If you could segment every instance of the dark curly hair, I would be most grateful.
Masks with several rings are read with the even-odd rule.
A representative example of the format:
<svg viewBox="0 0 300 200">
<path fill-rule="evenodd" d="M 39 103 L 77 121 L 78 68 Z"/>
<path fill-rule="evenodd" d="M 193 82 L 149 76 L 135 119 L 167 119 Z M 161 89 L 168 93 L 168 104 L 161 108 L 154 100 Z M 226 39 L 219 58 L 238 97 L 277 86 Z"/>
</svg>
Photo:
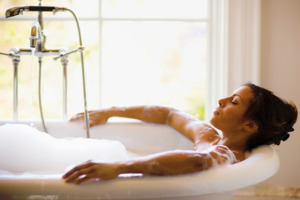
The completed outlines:
<svg viewBox="0 0 300 200">
<path fill-rule="evenodd" d="M 246 150 L 249 151 L 261 145 L 270 144 L 274 144 L 279 145 L 281 141 L 287 140 L 289 136 L 288 132 L 295 130 L 292 128 L 295 123 L 297 119 L 297 108 L 293 102 L 288 102 L 278 97 L 268 90 L 251 83 L 248 83 L 243 86 L 247 86 L 251 88 L 254 95 L 254 99 L 252 100 L 248 109 L 245 114 L 245 119 L 252 120 L 256 122 L 258 126 L 258 131 L 250 136 L 246 144 Z"/>
</svg>

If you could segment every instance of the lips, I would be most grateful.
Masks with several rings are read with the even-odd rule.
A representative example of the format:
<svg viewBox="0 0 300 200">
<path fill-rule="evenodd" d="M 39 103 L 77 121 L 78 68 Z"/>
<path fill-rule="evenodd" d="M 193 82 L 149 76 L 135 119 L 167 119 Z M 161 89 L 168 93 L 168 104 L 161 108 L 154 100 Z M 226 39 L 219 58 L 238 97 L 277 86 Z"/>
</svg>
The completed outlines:
<svg viewBox="0 0 300 200">
<path fill-rule="evenodd" d="M 220 115 L 220 113 L 221 113 L 219 109 L 216 109 L 213 113 L 216 115 Z"/>
</svg>

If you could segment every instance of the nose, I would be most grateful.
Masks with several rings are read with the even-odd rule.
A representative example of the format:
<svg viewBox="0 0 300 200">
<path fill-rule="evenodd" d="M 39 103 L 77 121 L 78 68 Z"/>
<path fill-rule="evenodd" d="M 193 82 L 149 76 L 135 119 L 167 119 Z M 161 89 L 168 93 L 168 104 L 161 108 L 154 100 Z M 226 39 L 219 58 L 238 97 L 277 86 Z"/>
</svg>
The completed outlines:
<svg viewBox="0 0 300 200">
<path fill-rule="evenodd" d="M 224 107 L 226 102 L 224 101 L 227 99 L 222 98 L 224 99 L 220 99 L 218 102 L 220 106 L 220 107 Z"/>
</svg>

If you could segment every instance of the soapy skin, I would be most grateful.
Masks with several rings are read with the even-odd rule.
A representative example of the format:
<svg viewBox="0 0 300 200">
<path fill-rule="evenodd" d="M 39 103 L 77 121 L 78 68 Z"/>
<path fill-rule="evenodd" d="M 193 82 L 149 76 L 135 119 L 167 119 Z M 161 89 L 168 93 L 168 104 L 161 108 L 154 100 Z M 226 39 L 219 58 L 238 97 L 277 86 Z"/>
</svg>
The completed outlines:
<svg viewBox="0 0 300 200">
<path fill-rule="evenodd" d="M 219 105 L 210 121 L 213 126 L 222 131 L 223 137 L 221 138 L 218 133 L 212 126 L 208 125 L 189 115 L 173 108 L 158 106 L 113 107 L 108 109 L 103 109 L 89 112 L 90 126 L 105 124 L 110 117 L 121 117 L 132 118 L 152 123 L 165 124 L 173 128 L 189 139 L 194 143 L 194 151 L 183 151 L 179 150 L 160 153 L 149 156 L 128 161 L 111 163 L 101 163 L 89 161 L 75 167 L 66 173 L 63 177 L 65 182 L 79 184 L 88 180 L 93 179 L 110 180 L 116 178 L 119 174 L 128 173 L 141 173 L 147 175 L 158 175 L 160 176 L 184 174 L 198 172 L 208 169 L 215 166 L 228 163 L 231 164 L 241 161 L 245 159 L 245 143 L 248 137 L 257 131 L 257 126 L 253 121 L 245 120 L 243 117 L 251 101 L 254 97 L 250 87 L 245 86 L 236 90 L 232 96 L 219 100 Z M 84 114 L 80 113 L 72 118 L 71 121 L 78 121 L 84 119 Z"/>
</svg>

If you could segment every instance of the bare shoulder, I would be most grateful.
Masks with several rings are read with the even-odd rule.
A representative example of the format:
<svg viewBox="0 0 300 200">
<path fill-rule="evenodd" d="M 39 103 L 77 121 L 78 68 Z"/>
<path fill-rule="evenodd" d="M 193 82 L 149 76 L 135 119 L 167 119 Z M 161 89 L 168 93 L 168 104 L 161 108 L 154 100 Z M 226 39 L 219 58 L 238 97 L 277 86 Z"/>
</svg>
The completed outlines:
<svg viewBox="0 0 300 200">
<path fill-rule="evenodd" d="M 198 126 L 197 137 L 197 139 L 201 139 L 203 141 L 211 143 L 216 144 L 220 141 L 221 138 L 219 134 L 213 127 L 208 124 L 204 123 L 200 123 L 202 124 Z"/>
<path fill-rule="evenodd" d="M 221 139 L 220 135 L 219 134 L 214 128 L 207 124 L 202 123 L 201 125 L 199 124 L 194 132 L 195 133 L 194 142 L 194 150 L 199 151 L 207 150 L 207 149 L 212 147 L 213 146 L 218 144 Z"/>
<path fill-rule="evenodd" d="M 216 160 L 218 164 L 227 163 L 232 164 L 237 162 L 237 159 L 233 151 L 230 150 L 227 146 L 223 145 L 214 145 L 209 151 L 212 158 Z"/>
</svg>

